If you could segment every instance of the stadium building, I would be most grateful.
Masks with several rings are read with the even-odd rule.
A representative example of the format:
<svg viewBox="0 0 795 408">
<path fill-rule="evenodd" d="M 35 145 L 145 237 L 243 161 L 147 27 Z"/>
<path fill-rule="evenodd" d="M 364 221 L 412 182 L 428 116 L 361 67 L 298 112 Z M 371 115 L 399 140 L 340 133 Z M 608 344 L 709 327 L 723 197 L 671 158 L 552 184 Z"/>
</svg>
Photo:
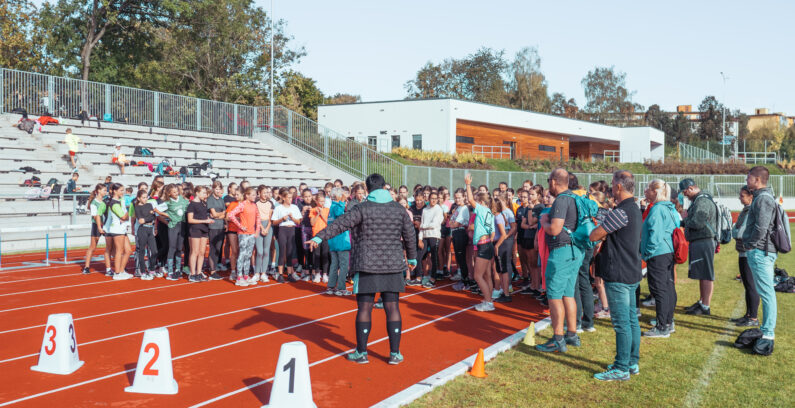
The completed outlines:
<svg viewBox="0 0 795 408">
<path fill-rule="evenodd" d="M 350 139 L 367 144 L 378 151 L 387 152 L 398 146 L 423 150 L 481 154 L 493 158 L 566 160 L 573 158 L 589 161 L 606 159 L 624 162 L 639 162 L 664 159 L 664 133 L 651 127 L 617 127 L 551 115 L 456 99 L 425 99 L 330 105 L 320 105 L 318 112 L 318 121 L 322 125 L 340 132 Z"/>
</svg>

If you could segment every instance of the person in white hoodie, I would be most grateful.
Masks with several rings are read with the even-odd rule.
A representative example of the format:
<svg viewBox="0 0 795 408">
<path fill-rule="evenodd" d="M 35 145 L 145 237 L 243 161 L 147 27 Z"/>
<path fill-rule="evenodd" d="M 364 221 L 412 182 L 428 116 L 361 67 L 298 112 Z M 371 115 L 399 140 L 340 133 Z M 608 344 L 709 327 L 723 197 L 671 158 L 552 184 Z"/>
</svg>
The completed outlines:
<svg viewBox="0 0 795 408">
<path fill-rule="evenodd" d="M 444 221 L 444 211 L 439 202 L 438 192 L 431 192 L 429 196 L 429 205 L 423 208 L 419 233 L 418 245 L 420 249 L 428 248 L 429 252 L 426 252 L 423 261 L 430 253 L 431 259 L 431 263 L 430 268 L 423 268 L 422 286 L 428 288 L 433 288 L 434 282 L 429 273 L 436 271 L 439 265 L 438 249 L 441 236 L 441 226 Z"/>
</svg>

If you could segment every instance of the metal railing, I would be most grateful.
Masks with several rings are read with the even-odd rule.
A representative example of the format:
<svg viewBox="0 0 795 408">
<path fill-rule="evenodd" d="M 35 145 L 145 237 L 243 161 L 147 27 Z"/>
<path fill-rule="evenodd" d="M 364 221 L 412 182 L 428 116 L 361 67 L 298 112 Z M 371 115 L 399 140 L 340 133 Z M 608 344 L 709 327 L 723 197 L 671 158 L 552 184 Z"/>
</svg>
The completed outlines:
<svg viewBox="0 0 795 408">
<path fill-rule="evenodd" d="M 381 173 L 390 184 L 399 185 L 403 183 L 403 164 L 392 159 L 363 144 L 325 127 L 310 119 L 300 115 L 281 106 L 274 108 L 272 134 L 284 140 L 294 146 L 321 159 L 330 164 L 363 180 L 368 175 L 375 172 Z M 256 127 L 264 131 L 269 131 L 270 113 L 268 108 L 259 108 L 261 113 L 258 117 L 262 118 Z"/>
<path fill-rule="evenodd" d="M 737 153 L 736 159 L 745 162 L 743 163 L 760 164 L 773 164 L 777 163 L 779 159 L 777 152 L 748 152 L 742 151 Z"/>
<path fill-rule="evenodd" d="M 476 145 L 472 145 L 472 153 L 476 155 L 481 155 L 488 158 L 499 159 L 512 159 L 512 151 L 511 147 L 507 146 Z"/>
<path fill-rule="evenodd" d="M 678 152 L 680 161 L 685 162 L 719 162 L 722 160 L 720 156 L 705 149 L 683 143 L 678 143 Z"/>
</svg>

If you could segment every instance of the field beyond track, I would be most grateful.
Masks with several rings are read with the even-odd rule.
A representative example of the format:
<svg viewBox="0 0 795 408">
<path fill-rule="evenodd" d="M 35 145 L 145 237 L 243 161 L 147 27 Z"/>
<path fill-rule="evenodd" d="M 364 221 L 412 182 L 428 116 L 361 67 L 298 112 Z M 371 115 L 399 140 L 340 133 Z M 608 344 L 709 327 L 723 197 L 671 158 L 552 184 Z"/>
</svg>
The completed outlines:
<svg viewBox="0 0 795 408">
<path fill-rule="evenodd" d="M 414 403 L 411 407 L 516 407 L 520 406 L 547 407 L 644 407 L 792 407 L 795 403 L 795 358 L 793 314 L 795 310 L 795 294 L 777 293 L 778 309 L 775 350 L 771 356 L 763 357 L 733 347 L 733 342 L 742 330 L 729 322 L 729 318 L 742 316 L 745 311 L 743 284 L 734 278 L 738 273 L 737 254 L 732 243 L 722 246 L 715 263 L 716 273 L 715 291 L 712 301 L 712 315 L 708 317 L 686 315 L 683 309 L 698 300 L 698 283 L 687 278 L 687 265 L 679 265 L 677 284 L 678 301 L 675 316 L 676 332 L 667 339 L 641 338 L 640 375 L 634 376 L 627 382 L 604 383 L 593 379 L 593 374 L 603 371 L 606 365 L 612 363 L 615 352 L 615 339 L 610 320 L 596 320 L 596 333 L 581 333 L 582 348 L 569 347 L 566 354 L 540 353 L 531 347 L 521 344 L 486 364 L 487 379 L 463 376 L 433 391 Z M 776 264 L 795 276 L 795 252 L 780 256 Z M 642 307 L 641 330 L 649 330 L 649 320 L 654 318 L 654 309 Z M 545 342 L 552 336 L 551 329 L 545 329 L 536 338 L 537 343 Z M 642 294 L 649 294 L 645 278 L 641 285 Z M 759 316 L 761 322 L 762 308 L 760 303 Z"/>
</svg>

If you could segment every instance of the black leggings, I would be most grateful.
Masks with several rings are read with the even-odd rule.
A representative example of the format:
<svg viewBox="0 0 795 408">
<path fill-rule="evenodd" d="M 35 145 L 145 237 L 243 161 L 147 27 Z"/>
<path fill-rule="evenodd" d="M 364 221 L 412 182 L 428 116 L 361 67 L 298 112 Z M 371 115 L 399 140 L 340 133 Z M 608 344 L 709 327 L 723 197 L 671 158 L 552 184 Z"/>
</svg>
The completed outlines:
<svg viewBox="0 0 795 408">
<path fill-rule="evenodd" d="M 183 234 L 184 226 L 182 222 L 178 222 L 174 227 L 168 229 L 168 252 L 166 262 L 176 267 L 181 267 L 181 264 L 185 239 Z"/>
<path fill-rule="evenodd" d="M 647 277 L 650 293 L 655 301 L 656 317 L 658 327 L 662 327 L 673 323 L 674 312 L 677 301 L 677 295 L 673 276 L 674 260 L 673 253 L 669 253 L 655 256 L 647 260 Z"/>
<path fill-rule="evenodd" d="M 466 252 L 468 240 L 468 236 L 465 229 L 452 230 L 452 235 L 455 259 L 457 265 L 461 272 L 462 280 L 468 280 L 468 269 L 466 257 Z"/>
<path fill-rule="evenodd" d="M 329 246 L 327 241 L 322 241 L 320 245 L 310 253 L 314 254 L 313 255 L 313 263 L 314 269 L 321 269 L 323 274 L 329 274 L 330 255 Z"/>
<path fill-rule="evenodd" d="M 760 300 L 759 294 L 758 294 L 752 273 L 746 257 L 739 257 L 739 268 L 742 282 L 745 290 L 746 310 L 745 317 L 757 319 L 757 317 Z"/>
<path fill-rule="evenodd" d="M 163 223 L 158 220 L 156 223 L 157 233 L 156 237 L 157 251 L 157 261 L 160 266 L 165 266 L 168 255 L 169 243 L 168 232 L 168 228 L 167 224 Z"/>
<path fill-rule="evenodd" d="M 395 353 L 399 353 L 400 339 L 402 328 L 402 323 L 398 300 L 400 294 L 396 292 L 381 292 L 381 299 L 383 302 L 387 320 L 386 325 L 390 343 L 390 352 Z M 372 316 L 371 315 L 375 297 L 375 293 L 357 294 L 357 299 L 358 309 L 356 319 L 356 329 L 357 351 L 362 352 L 366 352 L 368 339 L 371 327 Z"/>
<path fill-rule="evenodd" d="M 295 253 L 295 227 L 287 226 L 280 226 L 278 230 L 278 234 L 277 238 L 279 247 L 279 266 L 284 266 L 289 264 L 287 262 L 291 255 Z"/>
<path fill-rule="evenodd" d="M 149 226 L 139 225 L 137 229 L 135 242 L 136 246 L 137 260 L 137 266 L 141 273 L 148 271 L 153 271 L 156 267 L 158 253 L 154 233 L 154 226 Z M 149 269 L 146 268 L 145 255 L 147 247 L 149 250 Z"/>
<path fill-rule="evenodd" d="M 217 271 L 217 268 L 221 261 L 222 253 L 223 246 L 225 237 L 225 233 L 223 229 L 209 229 L 209 262 L 211 271 Z"/>
<path fill-rule="evenodd" d="M 425 246 L 425 250 L 427 251 L 423 257 L 423 261 L 429 254 L 431 257 L 431 269 L 429 273 L 431 276 L 435 276 L 439 264 L 438 253 L 439 244 L 440 240 L 437 238 L 424 238 L 423 242 Z"/>
</svg>

